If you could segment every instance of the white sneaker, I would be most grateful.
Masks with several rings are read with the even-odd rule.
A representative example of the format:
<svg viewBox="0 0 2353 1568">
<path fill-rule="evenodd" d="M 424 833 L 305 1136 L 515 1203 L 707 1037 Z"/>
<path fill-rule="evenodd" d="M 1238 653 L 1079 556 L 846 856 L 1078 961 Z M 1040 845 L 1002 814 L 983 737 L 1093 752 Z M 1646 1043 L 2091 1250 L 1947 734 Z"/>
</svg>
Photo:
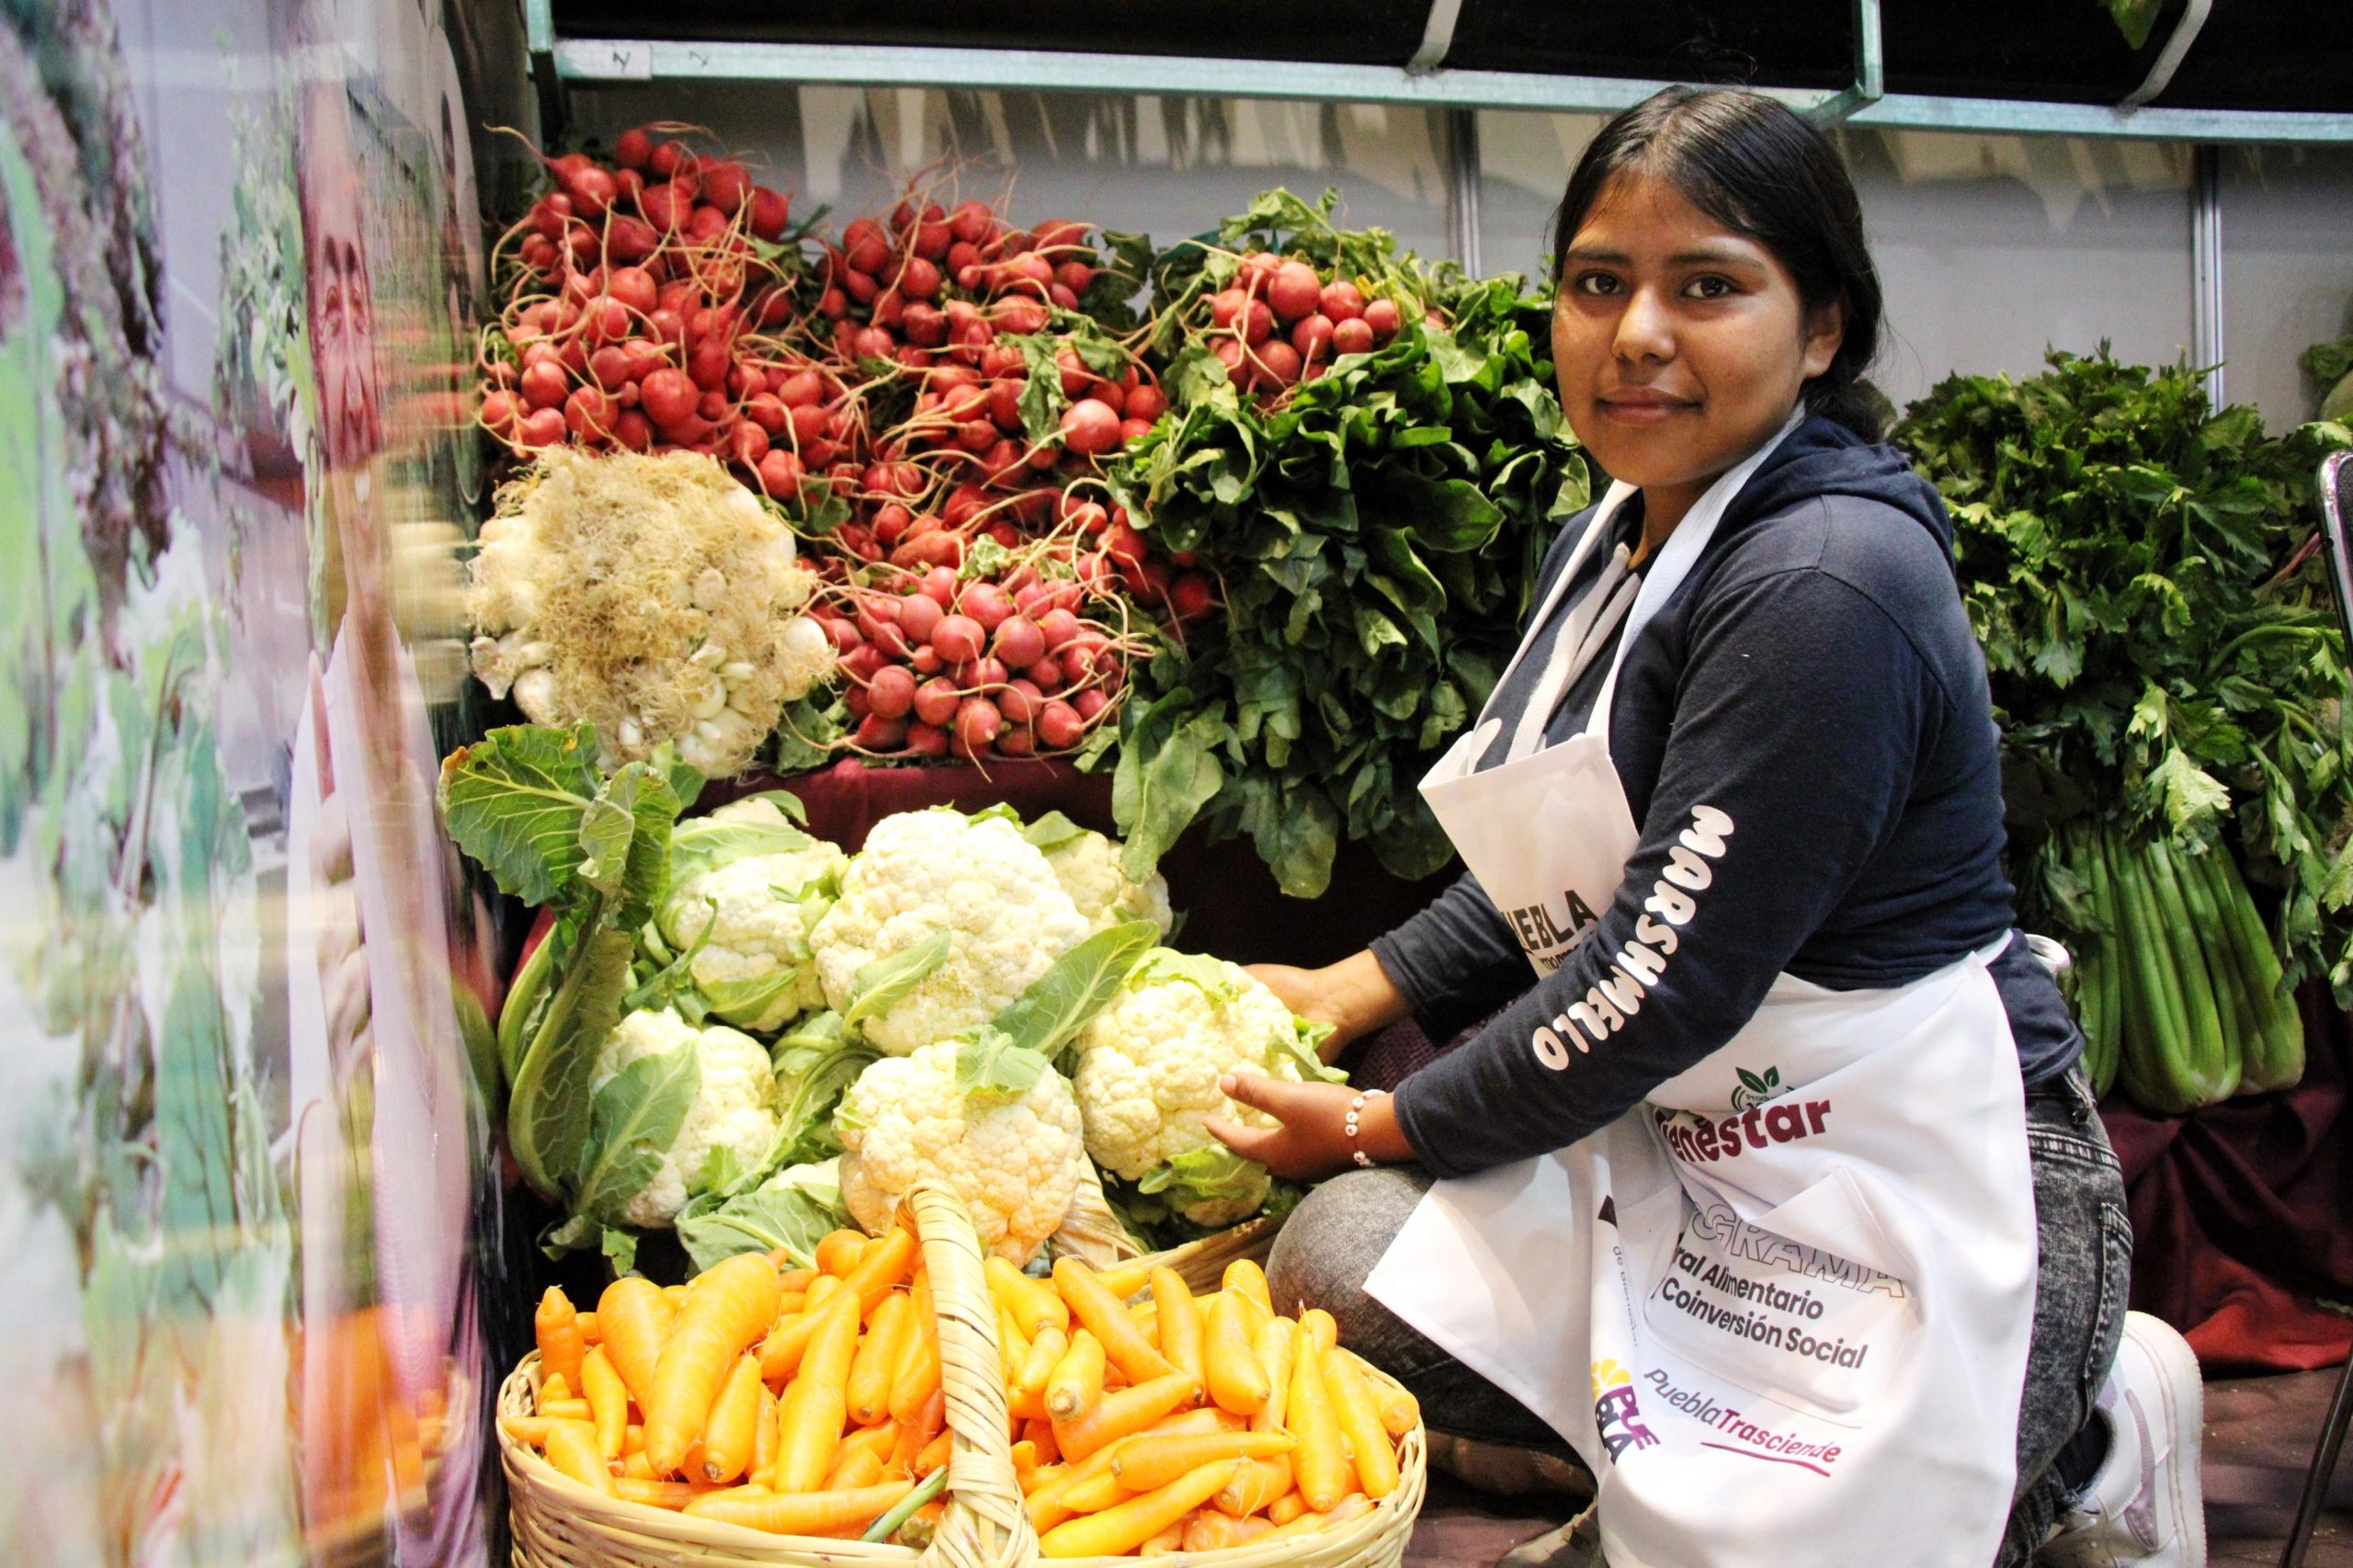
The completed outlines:
<svg viewBox="0 0 2353 1568">
<path fill-rule="evenodd" d="M 2200 1464 L 2203 1392 L 2195 1355 L 2180 1335 L 2155 1317 L 2128 1312 L 2114 1368 L 2097 1397 L 2097 1411 L 2110 1433 L 2109 1449 L 2102 1466 L 2032 1560 L 2039 1568 L 2203 1568 L 2207 1558 Z"/>
</svg>

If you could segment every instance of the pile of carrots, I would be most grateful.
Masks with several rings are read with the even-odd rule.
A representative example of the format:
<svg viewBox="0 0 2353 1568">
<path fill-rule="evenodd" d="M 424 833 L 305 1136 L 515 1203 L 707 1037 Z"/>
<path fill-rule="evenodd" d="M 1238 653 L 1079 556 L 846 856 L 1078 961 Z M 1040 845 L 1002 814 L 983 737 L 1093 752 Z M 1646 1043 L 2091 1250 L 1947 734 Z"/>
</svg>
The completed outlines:
<svg viewBox="0 0 2353 1568">
<path fill-rule="evenodd" d="M 874 1239 L 843 1230 L 819 1244 L 816 1269 L 782 1268 L 783 1258 L 743 1254 L 677 1287 L 619 1280 L 585 1313 L 551 1288 L 534 1317 L 542 1375 L 532 1415 L 505 1418 L 509 1437 L 539 1449 L 560 1473 L 619 1499 L 785 1534 L 927 1544 L 940 1517 L 949 1447 L 936 1317 L 915 1237 L 904 1226 Z M 1005 1373 L 1013 1465 L 1045 1556 L 1074 1557 L 1207 1550 L 1313 1531 L 1367 1512 L 1400 1483 L 1397 1441 L 1419 1423 L 1413 1400 L 1338 1346 L 1329 1314 L 1278 1315 L 1256 1264 L 1234 1263 L 1214 1293 L 1196 1298 L 1173 1270 L 1139 1265 L 1098 1274 L 1065 1257 L 1047 1281 L 993 1259 L 986 1266 Z"/>
<path fill-rule="evenodd" d="M 1218 1291 L 1197 1298 L 1172 1268 L 1139 1265 L 1098 1274 L 1067 1256 L 1055 1262 L 1051 1282 L 1029 1278 L 998 1259 L 988 1262 L 1017 1439 L 1011 1451 L 1029 1517 L 1048 1558 L 1207 1551 L 1313 1532 L 1368 1512 L 1401 1483 L 1397 1442 L 1420 1423 L 1413 1398 L 1337 1346 L 1335 1320 L 1319 1309 L 1290 1320 L 1274 1312 L 1262 1270 L 1245 1259 L 1228 1266 Z M 1131 1306 L 1127 1299 L 1149 1285 L 1150 1301 Z"/>
</svg>

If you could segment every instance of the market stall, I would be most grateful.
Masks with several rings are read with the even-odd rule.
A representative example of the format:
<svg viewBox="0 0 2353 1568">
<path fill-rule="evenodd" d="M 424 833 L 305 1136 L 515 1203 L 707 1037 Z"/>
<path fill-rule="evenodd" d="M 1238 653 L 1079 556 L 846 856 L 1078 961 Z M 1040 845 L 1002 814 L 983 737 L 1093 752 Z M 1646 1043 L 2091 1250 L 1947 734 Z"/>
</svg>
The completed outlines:
<svg viewBox="0 0 2353 1568">
<path fill-rule="evenodd" d="M 159 250 L 106 5 L 9 24 L 0 161 L 0 389 L 22 449 L 73 481 L 21 487 L 42 606 L 14 635 L 0 824 L 42 892 L 1 1002 L 34 1090 L 0 1144 L 0 1227 L 84 1332 L 49 1326 L 28 1386 L 86 1449 L 87 1508 L 56 1500 L 0 1511 L 60 1562 L 103 1517 L 129 1557 L 237 1540 L 243 1561 L 949 1562 L 1175 1555 L 1203 1568 L 1415 1562 L 1415 1522 L 1433 1490 L 1474 1515 L 1506 1477 L 1589 1490 L 1631 1454 L 1614 1548 L 1630 1562 L 1684 1525 L 1675 1509 L 1798 1525 L 1736 1477 L 1768 1464 L 1883 1484 L 1932 1460 L 1947 1479 L 1912 1516 L 1968 1529 L 2008 1484 L 2007 1408 L 1976 1411 L 1950 1369 L 1895 1391 L 1859 1374 L 1881 1320 L 1805 1323 L 1796 1417 L 1742 1418 L 1613 1337 L 1605 1297 L 1677 1309 L 1756 1340 L 1840 1292 L 1931 1295 L 1953 1366 L 2029 1363 L 2019 1257 L 1966 1233 L 1980 1210 L 2032 1232 L 2034 1193 L 2000 1174 L 2076 1057 L 2120 1156 L 2135 1236 L 2129 1303 L 2186 1335 L 2208 1375 L 2334 1367 L 2353 1348 L 2353 1189 L 2338 1153 L 2353 995 L 2353 823 L 2347 662 L 2314 474 L 2353 441 L 2353 114 L 2334 17 L 2302 6 L 2097 5 L 1916 17 L 1847 0 L 1742 12 L 1495 0 L 1277 8 L 607 6 L 243 18 L 228 184 L 190 173 Z M 1945 1049 L 1951 1026 L 1852 1011 L 1773 1035 L 1721 1105 L 1691 1086 L 1634 1110 L 1626 1145 L 1583 1126 L 1561 1244 L 1492 1244 L 1523 1212 L 1492 1200 L 1487 1249 L 1386 1233 L 1334 1296 L 1296 1301 L 1349 1166 L 1405 1165 L 1417 1150 L 1388 1093 L 1454 1064 L 1442 1108 L 1500 1147 L 1557 1108 L 1468 1044 L 1507 1024 L 1552 1075 L 1643 1038 L 1702 961 L 1677 945 L 1727 843 L 1762 840 L 1756 808 L 1680 796 L 1648 915 L 1612 938 L 1591 989 L 1520 1017 L 1608 909 L 1635 843 L 1529 811 L 1468 834 L 1430 781 L 1459 783 L 1509 719 L 1513 762 L 1556 705 L 1593 703 L 1591 822 L 1655 802 L 1611 769 L 1610 705 L 1671 722 L 1681 667 L 1618 692 L 1628 644 L 1689 633 L 1664 606 L 1776 451 L 1843 469 L 1828 494 L 1892 506 L 1936 540 L 1921 690 L 1981 671 L 1997 737 L 1931 793 L 1971 794 L 2000 847 L 1954 857 L 1941 881 L 2013 889 L 2035 967 L 2048 1078 L 1980 1080 L 1959 1054 L 1919 1081 L 1950 1115 L 1891 1150 L 1855 1125 L 1915 1108 L 1895 1079 L 1847 1076 L 1887 1039 Z M 2117 253 L 2005 315 L 1957 291 L 1939 344 L 1982 330 L 2005 346 L 1924 365 L 1901 343 L 1840 379 L 1846 433 L 1761 432 L 1711 471 L 1677 557 L 1627 509 L 1644 486 L 1572 425 L 1557 239 L 1483 207 L 1506 162 L 1547 210 L 1597 127 L 1677 79 L 1740 79 L 1832 133 L 1849 165 L 1931 206 L 1966 176 L 2061 210 L 2120 213 Z M 1461 907 L 1466 848 L 1519 949 L 1341 1021 L 1302 988 L 1428 911 Z M 1423 1332 L 1523 1298 L 1479 1280 L 1597 1281 L 1592 1353 L 1520 1377 L 1436 1329 L 1403 1355 L 1363 1296 Z M 2298 367 L 2229 341 L 2231 191 L 2325 193 L 2267 277 L 2294 277 Z M 1670 1166 L 1755 1179 L 1673 1247 L 1594 1261 L 1654 1222 Z M 1928 976 L 2024 1040 L 2016 974 L 1975 950 Z M 1644 1481 L 1643 1451 L 1722 1418 L 1710 1479 Z M 1417 1381 L 1439 1358 L 1513 1395 L 1494 1426 Z M 1874 1504 L 1806 1517 L 1809 1551 L 1845 1551 L 1889 1525 Z M 1290 1103 L 1331 1111 L 1330 1158 L 1293 1179 Z M 1831 1159 L 1904 1222 L 1824 1217 Z M 1902 991 L 1867 954 L 1806 1004 Z M 200 352 L 159 278 L 216 285 Z M 1768 1235 L 1821 1296 L 1741 1274 Z M 1902 1468 L 1860 1432 L 1865 1406 L 1938 1449 L 1904 1449 Z M 1537 631 L 1597 578 L 1557 667 Z M 1787 795 L 1837 796 L 1843 739 Z M 1491 1330 L 1561 1340 L 1549 1301 Z M 1814 689 L 1780 729 L 1838 712 L 1847 693 Z M 82 276 L 119 233 L 130 283 Z"/>
</svg>

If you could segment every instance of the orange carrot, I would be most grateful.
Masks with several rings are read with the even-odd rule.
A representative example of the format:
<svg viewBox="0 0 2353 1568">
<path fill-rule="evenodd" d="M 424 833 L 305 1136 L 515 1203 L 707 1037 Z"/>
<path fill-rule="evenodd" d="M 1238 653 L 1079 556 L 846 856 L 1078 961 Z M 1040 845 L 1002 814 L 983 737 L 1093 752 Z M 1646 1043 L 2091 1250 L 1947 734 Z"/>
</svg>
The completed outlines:
<svg viewBox="0 0 2353 1568">
<path fill-rule="evenodd" d="M 674 1511 L 683 1509 L 688 1502 L 713 1490 L 710 1486 L 684 1481 L 659 1481 L 622 1476 L 612 1481 L 612 1494 L 622 1500 Z"/>
<path fill-rule="evenodd" d="M 859 1325 L 857 1293 L 846 1285 L 823 1310 L 826 1320 L 811 1342 L 797 1376 L 783 1395 L 779 1410 L 779 1440 L 774 1483 L 779 1492 L 818 1491 L 833 1463 L 847 1414 L 847 1385 L 855 1355 Z"/>
<path fill-rule="evenodd" d="M 593 1311 L 575 1313 L 575 1321 L 585 1343 L 591 1345 L 601 1343 L 601 1333 L 597 1312 Z"/>
<path fill-rule="evenodd" d="M 1322 1309 L 1308 1309 L 1302 1313 L 1299 1320 L 1313 1339 L 1320 1354 L 1330 1352 L 1337 1344 L 1336 1324 L 1331 1313 Z"/>
<path fill-rule="evenodd" d="M 1250 1419 L 1255 1430 L 1276 1430 L 1284 1428 L 1289 1399 L 1289 1387 L 1292 1368 L 1295 1326 L 1291 1321 L 1275 1316 L 1263 1325 L 1256 1337 L 1254 1350 L 1266 1373 L 1269 1384 L 1267 1404 Z"/>
<path fill-rule="evenodd" d="M 1082 1327 L 1074 1334 L 1067 1350 L 1051 1369 L 1046 1386 L 1046 1402 L 1050 1415 L 1059 1420 L 1074 1420 L 1084 1415 L 1102 1398 L 1106 1359 L 1103 1345 L 1090 1331 Z"/>
<path fill-rule="evenodd" d="M 1124 1439 L 1117 1447 L 1111 1461 L 1112 1473 L 1131 1491 L 1154 1490 L 1203 1465 L 1233 1459 L 1267 1459 L 1290 1452 L 1296 1440 L 1286 1433 L 1211 1432 L 1176 1435 L 1141 1435 Z"/>
<path fill-rule="evenodd" d="M 1053 1271 L 1055 1284 L 1077 1318 L 1100 1341 L 1107 1358 L 1120 1366 L 1131 1383 L 1141 1385 L 1176 1370 L 1154 1345 L 1136 1326 L 1122 1304 L 1080 1260 L 1066 1256 L 1056 1261 Z"/>
<path fill-rule="evenodd" d="M 1341 1433 L 1352 1451 L 1355 1472 L 1361 1491 L 1376 1503 L 1394 1491 L 1399 1482 L 1399 1471 L 1392 1441 L 1383 1426 L 1373 1396 L 1355 1367 L 1333 1355 L 1320 1359 L 1324 1386 Z"/>
<path fill-rule="evenodd" d="M 936 1497 L 919 1507 L 903 1522 L 892 1539 L 897 1544 L 912 1548 L 919 1551 L 930 1546 L 944 1517 L 946 1499 Z"/>
<path fill-rule="evenodd" d="M 626 1430 L 629 1397 L 625 1387 L 602 1345 L 589 1347 L 584 1356 L 580 1380 L 598 1437 L 600 1450 L 608 1461 L 620 1457 Z"/>
<path fill-rule="evenodd" d="M 1122 1301 L 1142 1290 L 1147 1283 L 1150 1265 L 1141 1261 L 1134 1261 L 1098 1272 L 1096 1278 L 1113 1297 Z"/>
<path fill-rule="evenodd" d="M 1149 1275 L 1157 1317 L 1159 1348 L 1165 1358 L 1178 1369 L 1204 1379 L 1202 1325 L 1199 1313 L 1188 1287 L 1174 1269 L 1156 1266 Z"/>
<path fill-rule="evenodd" d="M 1070 1322 L 1070 1309 L 1052 1286 L 1028 1277 L 1004 1258 L 991 1256 L 983 1266 L 992 1294 L 1011 1308 L 1026 1336 L 1034 1338 L 1047 1324 L 1067 1334 Z"/>
<path fill-rule="evenodd" d="M 1221 1293 L 1211 1310 L 1202 1335 L 1202 1357 L 1206 1384 L 1212 1401 L 1222 1408 L 1245 1416 L 1255 1415 L 1264 1409 L 1270 1392 L 1267 1372 L 1250 1346 L 1247 1314 L 1254 1309 L 1249 1296 L 1230 1289 Z"/>
<path fill-rule="evenodd" d="M 1107 1469 L 1088 1476 L 1073 1478 L 1064 1487 L 1057 1500 L 1062 1509 L 1068 1513 L 1082 1514 L 1094 1513 L 1125 1501 L 1135 1494 Z"/>
<path fill-rule="evenodd" d="M 889 1408 L 893 1420 L 904 1422 L 922 1409 L 930 1393 L 938 1389 L 941 1365 L 936 1314 L 927 1278 L 919 1279 L 911 1293 L 913 1326 L 907 1335 L 891 1387 Z"/>
<path fill-rule="evenodd" d="M 1314 1533 L 1370 1511 L 1374 1504 L 1361 1494 L 1349 1494 L 1328 1511 L 1309 1511 L 1302 1513 L 1256 1538 L 1261 1541 Z"/>
<path fill-rule="evenodd" d="M 809 1290 L 803 1310 L 797 1317 L 778 1320 L 759 1346 L 763 1378 L 772 1385 L 780 1384 L 797 1369 L 810 1339 L 823 1322 L 821 1309 L 846 1287 L 835 1277 L 822 1275 Z"/>
<path fill-rule="evenodd" d="M 942 1429 L 923 1448 L 909 1473 L 918 1476 L 926 1476 L 948 1462 L 952 1449 L 952 1433 Z"/>
<path fill-rule="evenodd" d="M 830 1491 L 857 1488 L 878 1483 L 884 1478 L 885 1470 L 883 1459 L 866 1447 L 855 1449 L 840 1449 L 822 1489 Z"/>
<path fill-rule="evenodd" d="M 1181 1551 L 1187 1524 L 1193 1516 L 1188 1514 L 1143 1542 L 1135 1550 L 1138 1557 L 1154 1557 L 1171 1554 Z"/>
<path fill-rule="evenodd" d="M 597 1313 L 603 1332 L 601 1339 L 613 1366 L 642 1412 L 648 1409 L 661 1352 L 673 1326 L 676 1312 L 660 1290 L 650 1281 L 634 1276 L 619 1279 L 603 1290 Z"/>
<path fill-rule="evenodd" d="M 836 1453 L 844 1455 L 858 1452 L 870 1453 L 887 1468 L 896 1437 L 894 1427 L 887 1424 L 861 1428 L 850 1433 L 842 1438 Z"/>
<path fill-rule="evenodd" d="M 701 1478 L 716 1484 L 731 1483 L 745 1475 L 752 1463 L 758 1442 L 759 1393 L 765 1387 L 759 1378 L 756 1356 L 740 1353 L 710 1409 L 703 1437 L 705 1451 Z"/>
<path fill-rule="evenodd" d="M 917 1410 L 910 1417 L 893 1422 L 894 1439 L 889 1468 L 911 1474 L 926 1473 L 916 1469 L 916 1460 L 945 1428 L 946 1406 L 944 1390 L 935 1383 Z"/>
<path fill-rule="evenodd" d="M 846 1391 L 850 1418 L 859 1426 L 869 1426 L 888 1418 L 891 1386 L 905 1346 L 906 1336 L 913 1329 L 914 1301 L 908 1294 L 893 1290 L 876 1308 L 868 1331 L 857 1350 Z"/>
<path fill-rule="evenodd" d="M 543 1406 L 549 1403 L 566 1403 L 574 1397 L 570 1381 L 563 1373 L 556 1373 L 543 1377 L 535 1394 L 535 1406 Z"/>
<path fill-rule="evenodd" d="M 1238 1291 L 1256 1303 L 1263 1316 L 1274 1316 L 1274 1308 L 1267 1278 L 1259 1264 L 1248 1258 L 1241 1258 L 1230 1263 L 1222 1272 L 1221 1283 L 1223 1290 L 1230 1292 Z"/>
<path fill-rule="evenodd" d="M 642 1426 L 633 1422 L 625 1428 L 622 1448 L 623 1455 L 642 1454 Z"/>
<path fill-rule="evenodd" d="M 1057 1558 L 1127 1554 L 1187 1516 L 1225 1484 L 1234 1466 L 1229 1461 L 1203 1466 L 1167 1485 L 1093 1514 L 1056 1525 L 1040 1539 L 1040 1554 Z"/>
<path fill-rule="evenodd" d="M 846 1276 L 855 1265 L 870 1239 L 861 1232 L 851 1229 L 841 1229 L 830 1233 L 818 1243 L 813 1255 L 818 1271 L 823 1274 L 839 1277 Z"/>
<path fill-rule="evenodd" d="M 735 1359 L 758 1341 L 774 1319 L 779 1292 L 774 1269 L 762 1254 L 743 1254 L 725 1259 L 695 1278 L 656 1366 L 650 1403 L 644 1403 L 647 1455 L 659 1474 L 675 1473 L 690 1446 L 702 1435 L 705 1421 Z M 746 1431 L 741 1453 L 747 1460 L 752 1444 Z M 756 1408 L 748 1389 L 743 1397 Z"/>
<path fill-rule="evenodd" d="M 1303 1497 L 1296 1489 L 1279 1498 L 1267 1509 L 1267 1517 L 1272 1524 L 1279 1528 L 1292 1522 L 1308 1514 L 1309 1510 Z"/>
<path fill-rule="evenodd" d="M 1348 1362 L 1360 1375 L 1374 1399 L 1384 1428 L 1392 1438 L 1402 1439 L 1422 1423 L 1418 1403 L 1412 1393 L 1373 1368 L 1360 1357 L 1344 1347 L 1337 1347 L 1334 1354 Z"/>
<path fill-rule="evenodd" d="M 1300 1491 L 1312 1511 L 1323 1512 L 1334 1507 L 1347 1492 L 1354 1476 L 1343 1449 L 1344 1438 L 1321 1372 L 1322 1353 L 1313 1327 L 1303 1320 L 1296 1327 L 1286 1425 L 1299 1441 L 1292 1460 Z"/>
<path fill-rule="evenodd" d="M 1061 1457 L 1059 1444 L 1053 1434 L 1051 1419 L 1043 1420 L 1032 1420 L 1025 1424 L 1022 1439 L 1035 1446 L 1040 1464 L 1057 1462 Z"/>
<path fill-rule="evenodd" d="M 665 1296 L 676 1309 L 683 1306 L 687 1286 L 678 1284 L 661 1287 Z"/>
<path fill-rule="evenodd" d="M 1251 1460 L 1237 1471 L 1234 1480 L 1212 1500 L 1218 1510 L 1239 1519 L 1260 1512 L 1294 1489 L 1293 1466 L 1288 1454 L 1272 1459 Z"/>
<path fill-rule="evenodd" d="M 1029 1349 L 1028 1336 L 1022 1332 L 1010 1309 L 1001 1298 L 994 1302 L 997 1320 L 997 1342 L 1000 1369 L 1009 1390 L 1017 1386 L 1019 1370 L 1026 1360 Z"/>
<path fill-rule="evenodd" d="M 1205 1509 L 1196 1513 L 1188 1523 L 1181 1545 L 1185 1551 L 1214 1551 L 1245 1544 L 1273 1528 L 1267 1520 L 1251 1517 L 1232 1517 L 1216 1510 Z"/>
<path fill-rule="evenodd" d="M 499 1424 L 502 1431 L 517 1441 L 536 1448 L 544 1448 L 551 1431 L 555 1423 L 554 1418 L 542 1415 L 502 1415 Z"/>
<path fill-rule="evenodd" d="M 551 1286 L 544 1293 L 534 1316 L 534 1327 L 543 1379 L 562 1376 L 571 1387 L 578 1388 L 585 1344 L 574 1305 L 560 1287 Z"/>
<path fill-rule="evenodd" d="M 1165 1376 L 1104 1395 L 1092 1410 L 1074 1421 L 1056 1423 L 1054 1430 L 1061 1451 L 1072 1459 L 1083 1459 L 1118 1438 L 1133 1435 L 1169 1413 L 1194 1402 L 1199 1392 L 1199 1381 L 1186 1372 L 1170 1372 Z"/>
<path fill-rule="evenodd" d="M 534 1414 L 550 1418 L 594 1421 L 593 1409 L 585 1399 L 566 1398 L 539 1400 Z"/>
<path fill-rule="evenodd" d="M 560 1420 L 551 1423 L 546 1440 L 547 1461 L 561 1473 L 604 1494 L 610 1494 L 612 1477 L 602 1454 L 598 1449 L 594 1427 L 587 1421 Z"/>
<path fill-rule="evenodd" d="M 803 1291 L 788 1291 L 779 1293 L 779 1319 L 800 1312 L 808 1305 L 807 1292 Z"/>
<path fill-rule="evenodd" d="M 747 1479 L 755 1483 L 772 1486 L 774 1467 L 779 1437 L 778 1417 L 779 1401 L 764 1381 L 759 1384 L 752 1467 Z"/>
<path fill-rule="evenodd" d="M 1024 1390 L 1042 1397 L 1054 1368 L 1069 1348 L 1069 1338 L 1063 1331 L 1048 1324 L 1030 1342 L 1029 1353 L 1020 1369 L 1017 1381 Z"/>
<path fill-rule="evenodd" d="M 900 1501 L 915 1486 L 912 1481 L 899 1480 L 867 1487 L 835 1492 L 753 1494 L 753 1488 L 738 1488 L 698 1497 L 686 1506 L 687 1514 L 787 1535 L 831 1535 L 865 1528 Z"/>
<path fill-rule="evenodd" d="M 861 1312 L 872 1312 L 883 1298 L 904 1281 L 918 1255 L 918 1242 L 911 1230 L 898 1226 L 864 1252 L 843 1280 L 845 1288 L 856 1290 L 861 1298 Z"/>
<path fill-rule="evenodd" d="M 780 1265 L 779 1290 L 788 1293 L 796 1292 L 806 1293 L 818 1277 L 818 1272 L 813 1268 L 800 1267 L 788 1267 Z"/>
</svg>

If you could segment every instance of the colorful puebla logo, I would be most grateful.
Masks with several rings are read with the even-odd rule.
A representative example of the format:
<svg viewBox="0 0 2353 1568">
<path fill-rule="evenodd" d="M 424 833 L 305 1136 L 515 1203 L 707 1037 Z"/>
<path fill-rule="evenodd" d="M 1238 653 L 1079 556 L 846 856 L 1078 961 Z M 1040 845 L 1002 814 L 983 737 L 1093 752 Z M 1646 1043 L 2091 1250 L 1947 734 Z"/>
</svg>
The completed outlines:
<svg viewBox="0 0 2353 1568">
<path fill-rule="evenodd" d="M 1766 1068 L 1761 1075 L 1742 1068 L 1734 1068 L 1738 1083 L 1731 1096 L 1730 1107 L 1737 1112 L 1766 1104 L 1789 1091 L 1782 1085 L 1778 1066 Z"/>
<path fill-rule="evenodd" d="M 1597 1434 L 1613 1463 L 1628 1449 L 1654 1446 L 1660 1440 L 1642 1421 L 1631 1373 L 1615 1359 L 1606 1358 L 1591 1364 L 1590 1374 Z"/>
</svg>

